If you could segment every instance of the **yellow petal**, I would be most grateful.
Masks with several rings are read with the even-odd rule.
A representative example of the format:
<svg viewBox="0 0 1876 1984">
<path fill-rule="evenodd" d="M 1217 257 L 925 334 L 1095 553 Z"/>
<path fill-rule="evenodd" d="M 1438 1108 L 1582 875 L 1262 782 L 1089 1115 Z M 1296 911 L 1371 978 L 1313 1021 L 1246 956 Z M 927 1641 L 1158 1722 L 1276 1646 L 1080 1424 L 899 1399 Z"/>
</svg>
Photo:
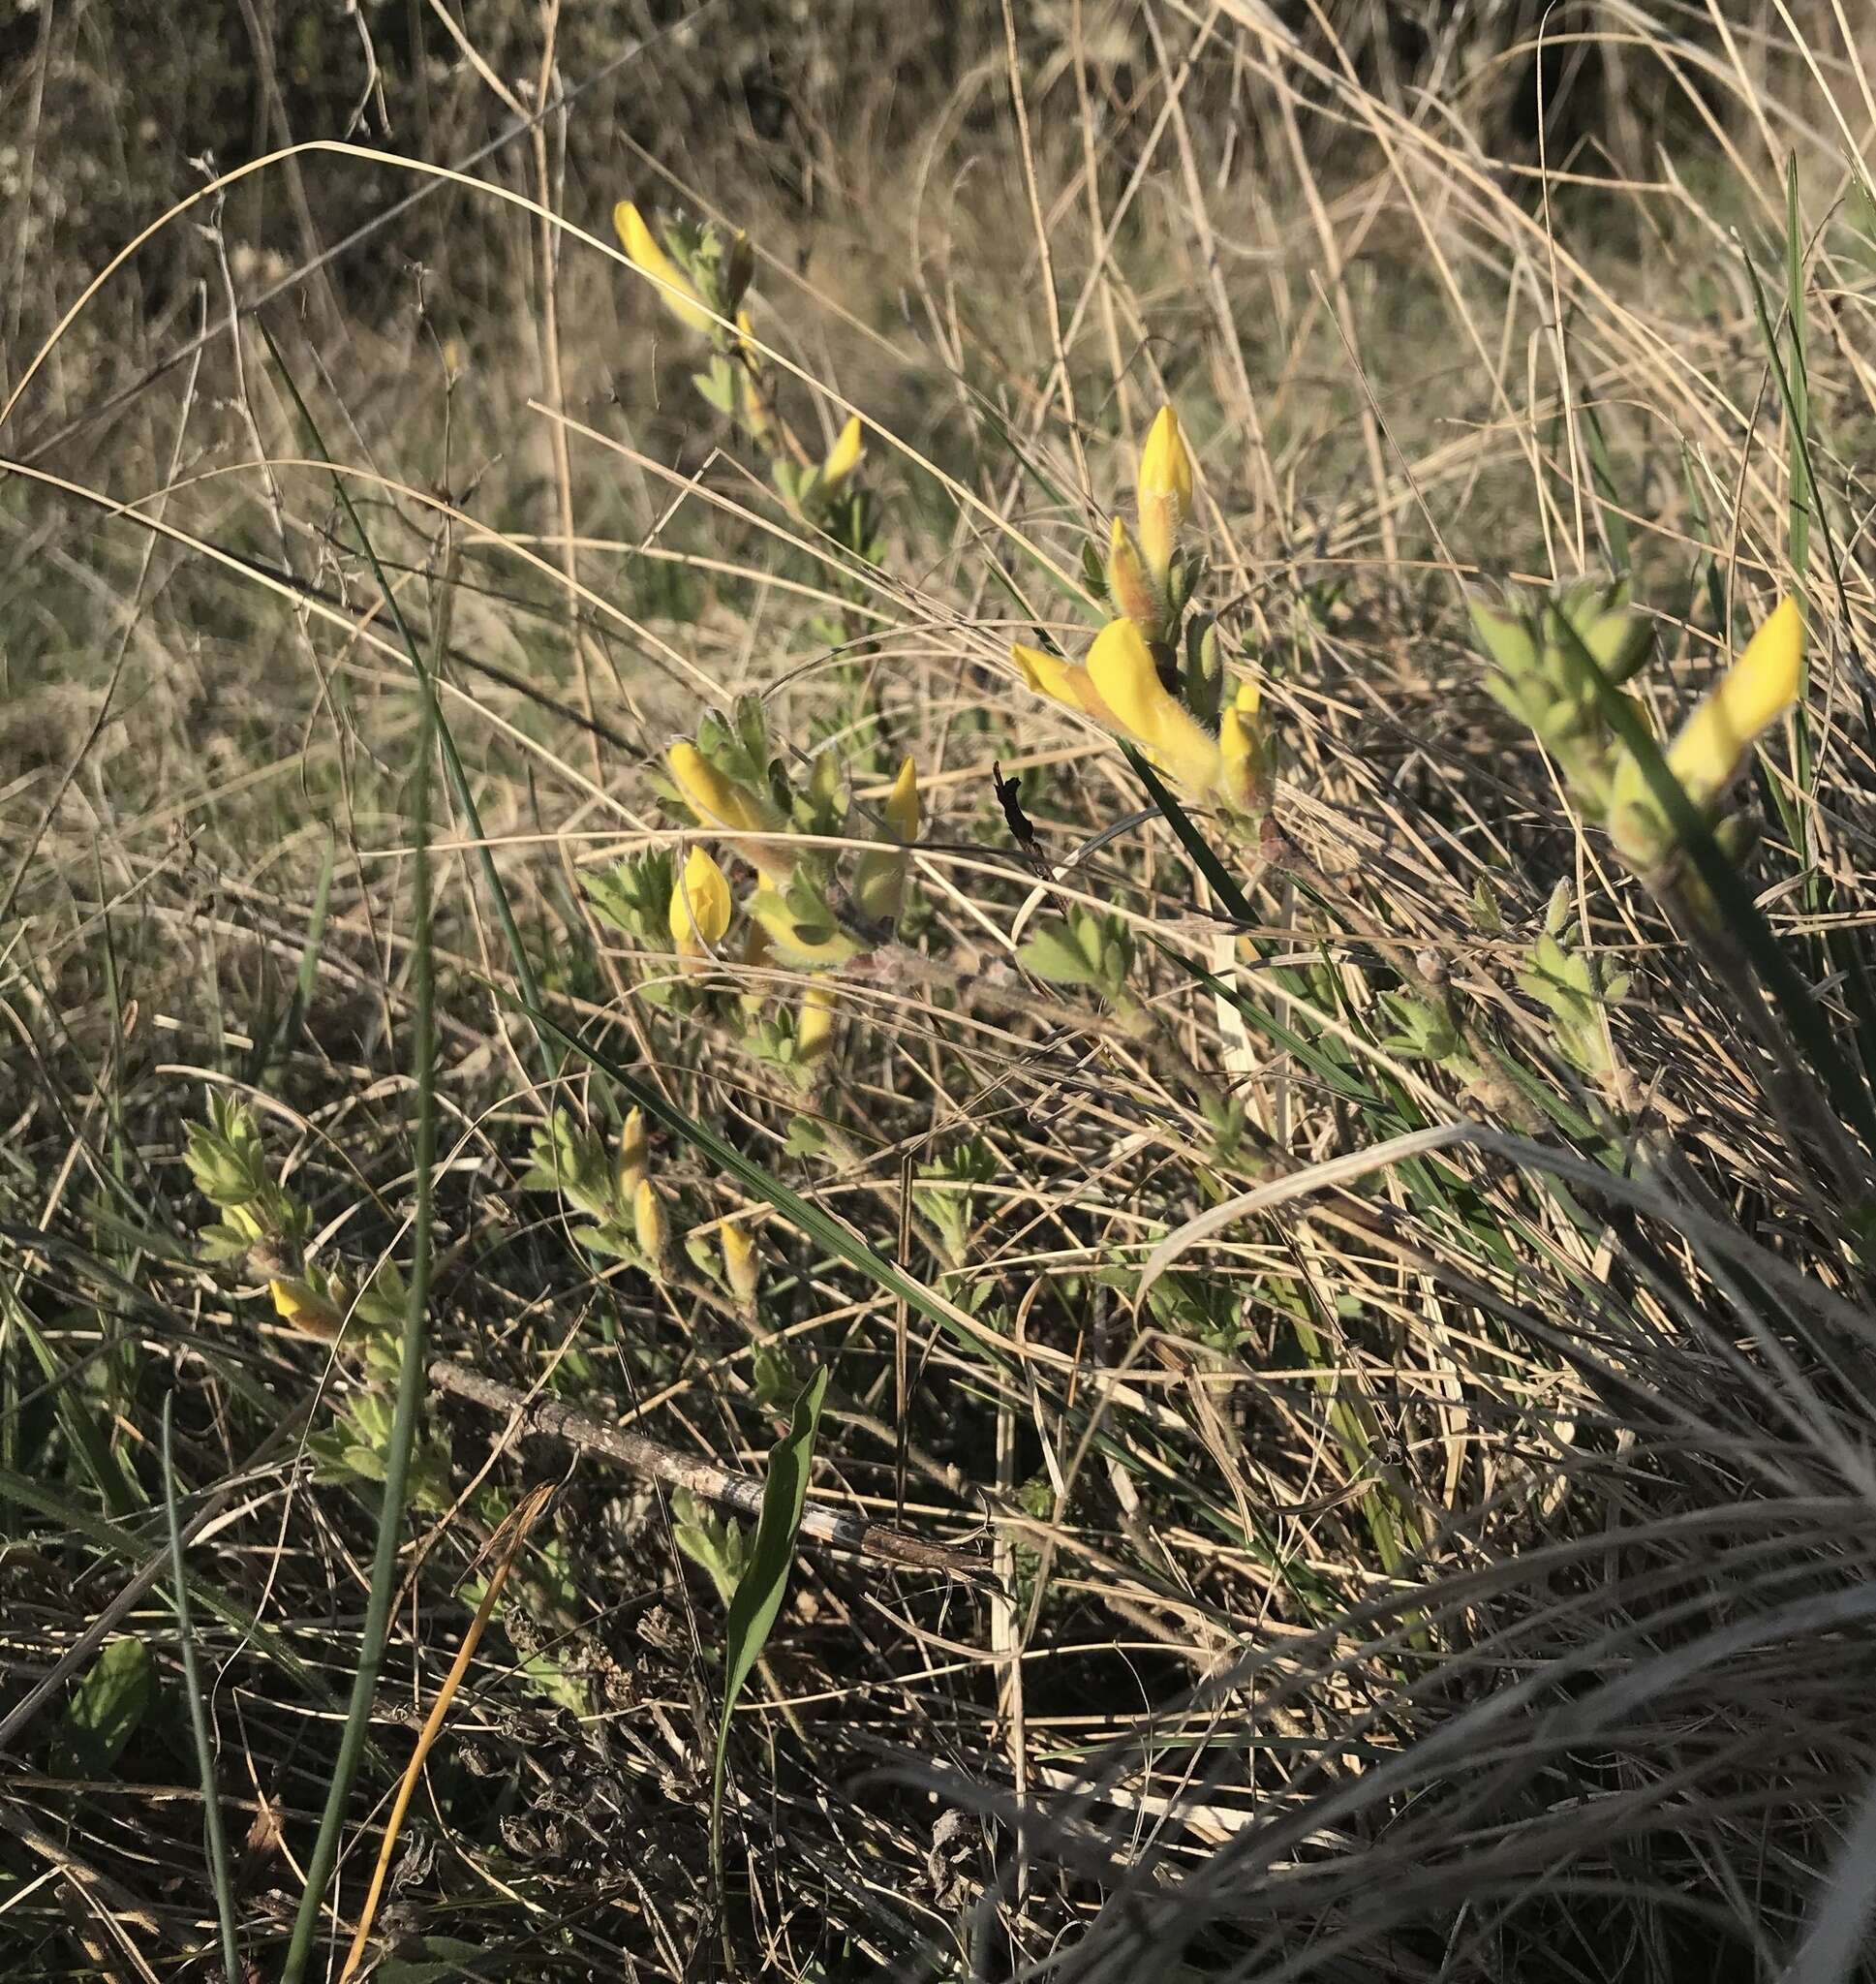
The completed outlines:
<svg viewBox="0 0 1876 1984">
<path fill-rule="evenodd" d="M 662 248 L 633 202 L 619 202 L 613 212 L 614 227 L 622 245 L 632 264 L 659 285 L 661 301 L 690 328 L 707 331 L 713 327 L 714 318 L 703 305 L 693 285 Z"/>
<path fill-rule="evenodd" d="M 1011 652 L 1030 689 L 1089 716 L 1111 728 L 1119 727 L 1114 716 L 1101 699 L 1086 668 L 1040 650 L 1013 643 Z"/>
<path fill-rule="evenodd" d="M 1193 467 L 1173 408 L 1167 404 L 1156 417 L 1140 456 L 1137 486 L 1137 503 L 1141 546 L 1151 572 L 1163 585 L 1180 531 L 1191 512 L 1193 493 Z"/>
<path fill-rule="evenodd" d="M 680 954 L 694 956 L 720 942 L 727 930 L 731 914 L 731 897 L 726 878 L 709 852 L 701 846 L 692 847 L 681 875 L 673 888 L 668 911 L 669 929 Z"/>
<path fill-rule="evenodd" d="M 1755 738 L 1793 705 L 1800 684 L 1804 645 L 1803 621 L 1796 601 L 1787 597 L 1775 608 L 1718 685 L 1695 710 L 1666 752 L 1667 764 L 1697 804 L 1704 804 L 1732 782 Z"/>
<path fill-rule="evenodd" d="M 1227 803 L 1243 813 L 1262 813 L 1269 803 L 1268 777 L 1264 735 L 1257 715 L 1257 697 L 1254 685 L 1245 684 L 1221 715 L 1218 744 L 1222 762 L 1218 790 Z"/>
<path fill-rule="evenodd" d="M 1137 626 L 1131 620 L 1116 619 L 1103 629 L 1089 656 L 1088 672 L 1099 697 L 1123 727 L 1191 794 L 1204 794 L 1212 789 L 1221 767 L 1219 746 L 1162 686 L 1151 652 Z"/>
<path fill-rule="evenodd" d="M 1161 597 L 1152 580 L 1123 519 L 1117 515 L 1112 522 L 1109 553 L 1105 573 L 1109 596 L 1117 611 L 1134 620 L 1151 636 L 1156 636 L 1165 618 Z"/>
<path fill-rule="evenodd" d="M 711 763 L 691 740 L 685 739 L 671 745 L 666 758 L 675 782 L 701 823 L 741 830 L 754 824 L 740 789 Z"/>
<path fill-rule="evenodd" d="M 863 435 L 860 418 L 856 415 L 848 418 L 822 466 L 820 486 L 823 493 L 830 495 L 838 492 L 858 465 L 863 452 Z"/>
</svg>

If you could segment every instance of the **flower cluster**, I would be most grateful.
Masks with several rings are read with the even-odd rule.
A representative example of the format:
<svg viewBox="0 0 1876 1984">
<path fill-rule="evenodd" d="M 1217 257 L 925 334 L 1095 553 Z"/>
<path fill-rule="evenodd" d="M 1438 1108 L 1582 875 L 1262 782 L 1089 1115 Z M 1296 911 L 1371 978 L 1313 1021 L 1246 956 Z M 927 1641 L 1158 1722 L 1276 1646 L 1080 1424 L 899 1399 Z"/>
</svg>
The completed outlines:
<svg viewBox="0 0 1876 1984">
<path fill-rule="evenodd" d="M 615 231 L 629 261 L 655 286 L 662 304 L 684 328 L 708 340 L 711 355 L 706 369 L 692 376 L 696 390 L 715 410 L 736 420 L 749 438 L 768 455 L 775 484 L 790 509 L 850 549 L 877 563 L 876 524 L 871 499 L 855 479 L 864 454 L 864 429 L 858 415 L 849 416 L 823 458 L 816 463 L 788 430 L 777 408 L 773 382 L 762 360 L 750 314 L 743 306 L 754 269 L 753 249 L 746 232 L 724 235 L 711 223 L 691 229 L 668 222 L 660 234 L 631 202 L 620 202 L 613 211 Z"/>
<path fill-rule="evenodd" d="M 1116 611 L 1081 663 L 1024 644 L 1013 644 L 1013 658 L 1030 687 L 1133 742 L 1187 797 L 1254 821 L 1268 811 L 1272 768 L 1257 682 L 1246 675 L 1226 700 L 1217 624 L 1207 614 L 1187 615 L 1203 567 L 1180 542 L 1193 501 L 1193 464 L 1172 407 L 1157 415 L 1138 462 L 1135 532 L 1118 514 L 1113 520 L 1104 556 L 1091 546 L 1086 571 Z"/>
<path fill-rule="evenodd" d="M 1575 801 L 1586 819 L 1604 827 L 1623 859 L 1640 874 L 1653 875 L 1670 869 L 1682 852 L 1680 836 L 1657 798 L 1642 764 L 1610 721 L 1606 687 L 1631 681 L 1653 654 L 1653 627 L 1631 606 L 1628 581 L 1576 584 L 1537 603 L 1472 604 L 1473 628 L 1493 667 L 1486 685 L 1500 702 L 1528 725 L 1555 759 Z M 1796 601 L 1782 600 L 1720 681 L 1662 749 L 1666 765 L 1696 811 L 1729 840 L 1738 840 L 1740 822 L 1722 818 L 1726 794 L 1745 766 L 1757 737 L 1793 706 L 1801 683 L 1804 625 Z M 1630 696 L 1628 709 L 1645 729 L 1649 722 L 1641 703 Z"/>
</svg>

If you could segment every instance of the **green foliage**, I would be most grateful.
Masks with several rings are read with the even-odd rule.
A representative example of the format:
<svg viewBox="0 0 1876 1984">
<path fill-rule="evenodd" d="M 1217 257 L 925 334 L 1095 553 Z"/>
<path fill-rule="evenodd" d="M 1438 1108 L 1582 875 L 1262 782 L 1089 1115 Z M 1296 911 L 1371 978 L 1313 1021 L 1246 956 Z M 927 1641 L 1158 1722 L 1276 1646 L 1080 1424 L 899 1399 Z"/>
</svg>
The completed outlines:
<svg viewBox="0 0 1876 1984">
<path fill-rule="evenodd" d="M 961 1267 L 968 1259 L 976 1205 L 969 1187 L 993 1182 L 1001 1167 L 994 1152 L 978 1137 L 963 1139 L 919 1171 L 922 1184 L 913 1189 L 914 1205 L 938 1234 L 950 1264 Z"/>
<path fill-rule="evenodd" d="M 147 1647 L 139 1637 L 125 1635 L 108 1641 L 74 1689 L 65 1710 L 62 1731 L 69 1766 L 87 1775 L 102 1776 L 110 1769 L 147 1716 L 155 1694 L 155 1671 Z"/>
<path fill-rule="evenodd" d="M 720 1892 L 723 1884 L 722 1814 L 729 1731 L 734 1709 L 780 1615 L 794 1556 L 828 1376 L 824 1368 L 815 1372 L 795 1402 L 789 1433 L 772 1448 L 762 1505 L 753 1541 L 738 1573 L 725 1623 L 723 1690 L 712 1775 L 711 1822 L 712 1861 Z"/>
</svg>

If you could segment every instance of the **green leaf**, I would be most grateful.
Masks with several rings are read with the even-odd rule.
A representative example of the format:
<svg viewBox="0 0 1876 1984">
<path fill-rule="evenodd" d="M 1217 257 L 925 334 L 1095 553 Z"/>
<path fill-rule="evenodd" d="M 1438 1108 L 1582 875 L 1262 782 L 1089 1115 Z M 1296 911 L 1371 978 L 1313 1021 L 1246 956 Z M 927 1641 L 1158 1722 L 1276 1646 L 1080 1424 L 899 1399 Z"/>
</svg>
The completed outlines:
<svg viewBox="0 0 1876 1984">
<path fill-rule="evenodd" d="M 1097 976 L 1066 926 L 1058 921 L 1041 926 L 1019 949 L 1018 962 L 1036 976 L 1059 985 L 1093 984 Z"/>
<path fill-rule="evenodd" d="M 93 1775 L 102 1775 L 115 1762 L 144 1718 L 154 1692 L 154 1678 L 149 1653 L 141 1640 L 128 1635 L 108 1643 L 76 1688 L 65 1711 L 64 1733 L 82 1769 Z"/>
<path fill-rule="evenodd" d="M 747 1565 L 736 1586 L 725 1628 L 724 1691 L 714 1762 L 710 1827 L 712 1862 L 720 1895 L 723 1887 L 721 1824 L 729 1724 L 733 1710 L 780 1614 L 803 1512 L 815 1441 L 829 1378 L 825 1366 L 817 1370 L 795 1401 L 789 1432 L 772 1450 L 760 1515 Z"/>
<path fill-rule="evenodd" d="M 448 1937 L 435 1936 L 422 1938 L 418 1946 L 422 1954 L 417 1958 L 386 1959 L 372 1973 L 378 1984 L 451 1984 L 451 1980 L 477 1973 L 477 1967 L 488 1962 L 488 1953 L 482 1946 Z"/>
</svg>

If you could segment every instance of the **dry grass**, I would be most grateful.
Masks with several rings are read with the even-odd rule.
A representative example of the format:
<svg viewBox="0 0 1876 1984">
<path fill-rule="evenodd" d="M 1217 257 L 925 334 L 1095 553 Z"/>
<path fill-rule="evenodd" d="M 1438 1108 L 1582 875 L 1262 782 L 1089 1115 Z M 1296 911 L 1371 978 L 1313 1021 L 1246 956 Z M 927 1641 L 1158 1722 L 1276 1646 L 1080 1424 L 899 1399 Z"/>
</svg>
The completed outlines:
<svg viewBox="0 0 1876 1984">
<path fill-rule="evenodd" d="M 707 1804 L 724 1635 L 700 1507 L 471 1408 L 431 1396 L 360 1779 L 313 1969 L 348 1944 L 415 1729 L 448 1669 L 482 1587 L 464 1580 L 529 1484 L 568 1475 L 514 1576 L 404 1824 L 378 1924 L 383 1978 L 1850 1979 L 1867 1972 L 1873 1472 L 1868 1201 L 1846 1193 L 1758 1015 L 1688 947 L 1483 690 L 1462 584 L 1631 566 L 1662 640 L 1645 683 L 1663 725 L 1797 582 L 1789 422 L 1747 265 L 1785 296 L 1787 152 L 1796 155 L 1820 518 L 1802 747 L 1767 753 L 1751 873 L 1860 1078 L 1876 1063 L 1867 1006 L 1875 610 L 1864 528 L 1876 204 L 1847 163 L 1876 136 L 1876 48 L 1851 9 L 1617 5 L 1404 24 L 1389 9 L 1095 1 L 963 9 L 951 33 L 850 7 L 799 55 L 792 119 L 779 140 L 750 122 L 728 1 L 302 286 L 215 326 L 342 232 L 344 188 L 436 184 L 378 146 L 299 148 L 170 220 L 25 376 L 80 286 L 31 285 L 0 326 L 0 1929 L 10 1976 L 216 1974 L 218 1920 L 173 1615 L 157 1425 L 173 1391 L 181 1513 L 240 1948 L 280 1975 L 359 1656 L 380 1499 L 363 1420 L 386 1370 L 291 1328 L 266 1300 L 264 1263 L 204 1258 L 211 1216 L 182 1158 L 206 1096 L 247 1098 L 271 1164 L 352 1279 L 410 1260 L 418 957 L 439 978 L 433 1352 L 620 1419 L 705 1471 L 753 1474 L 809 1371 L 832 1378 L 813 1494 L 982 1563 L 979 1582 L 804 1550 L 739 1709 L 723 1892 L 709 1876 Z M 912 921 L 843 980 L 826 1061 L 806 1088 L 753 1051 L 727 991 L 686 1014 L 648 995 L 687 982 L 595 916 L 581 879 L 701 836 L 653 786 L 663 745 L 713 703 L 754 692 L 773 736 L 839 741 L 866 808 L 913 753 L 926 800 Z M 1178 403 L 1200 463 L 1208 597 L 1256 669 L 1283 754 L 1276 815 L 1299 852 L 1231 876 L 1252 895 L 1247 925 L 1214 891 L 1106 738 L 1027 693 L 1007 659 L 1039 626 L 1071 648 L 1083 535 L 1117 505 L 1163 398 Z M 523 1185 L 532 1138 L 556 1107 L 615 1135 L 624 1099 L 580 1058 L 539 1052 L 479 852 L 493 855 L 550 1011 L 912 1279 L 928 1308 L 899 1300 L 678 1137 L 654 1138 L 653 1172 L 680 1239 L 738 1215 L 758 1235 L 753 1308 L 677 1249 L 661 1279 L 583 1245 L 569 1206 Z M 754 234 L 758 330 L 817 451 L 857 408 L 884 551 L 871 568 L 806 529 L 688 390 L 694 359 L 605 225 L 613 199 L 723 214 Z M 460 52 L 432 79 L 427 167 L 446 165 L 520 112 L 552 28 L 565 83 L 610 62 L 624 36 L 517 11 L 473 45 L 507 104 Z M 1014 953 L 1048 916 L 1079 904 L 1120 920 L 1150 1026 L 1043 986 Z M 437 673 L 480 822 L 439 787 L 427 943 L 413 918 L 414 764 L 425 747 L 398 612 Z M 1522 978 L 1559 884 L 1605 978 L 1599 1076 Z M 8 103 L 33 107 L 35 189 L 75 183 L 84 135 L 54 115 L 78 72 L 49 7 Z M 1460 1049 L 1414 1053 L 1383 996 L 1438 994 L 1463 1034 Z M 1011 843 L 992 764 L 1022 773 L 1042 880 Z M 726 967 L 769 1018 L 799 1008 L 801 975 Z M 1255 1205 L 1140 1271 L 1187 1221 L 1243 1194 Z M 286 380 L 305 393 L 374 561 Z M 1217 1137 L 1216 1100 L 1242 1104 L 1241 1139 Z"/>
</svg>

